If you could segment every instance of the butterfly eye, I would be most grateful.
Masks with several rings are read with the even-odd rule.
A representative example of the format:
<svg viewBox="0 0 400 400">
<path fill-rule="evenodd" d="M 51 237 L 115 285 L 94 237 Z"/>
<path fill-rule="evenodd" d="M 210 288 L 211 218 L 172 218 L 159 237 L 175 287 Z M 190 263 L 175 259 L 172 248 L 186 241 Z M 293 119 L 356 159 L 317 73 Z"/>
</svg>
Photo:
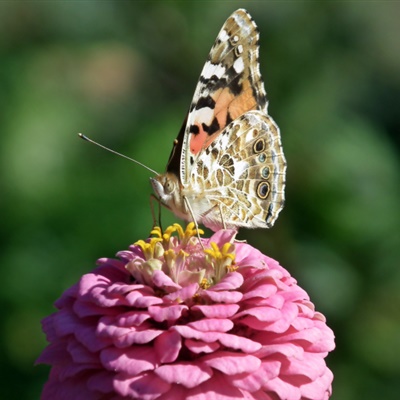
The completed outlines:
<svg viewBox="0 0 400 400">
<path fill-rule="evenodd" d="M 263 151 L 265 148 L 265 141 L 262 139 L 258 139 L 255 143 L 253 147 L 253 149 L 255 153 L 259 153 Z"/>
<path fill-rule="evenodd" d="M 174 182 L 168 179 L 167 179 L 164 184 L 163 186 L 165 194 L 170 194 L 174 191 L 175 187 L 175 186 Z"/>
<path fill-rule="evenodd" d="M 262 199 L 264 199 L 268 196 L 269 192 L 269 184 L 266 182 L 260 182 L 257 188 L 257 192 L 258 196 Z"/>
</svg>

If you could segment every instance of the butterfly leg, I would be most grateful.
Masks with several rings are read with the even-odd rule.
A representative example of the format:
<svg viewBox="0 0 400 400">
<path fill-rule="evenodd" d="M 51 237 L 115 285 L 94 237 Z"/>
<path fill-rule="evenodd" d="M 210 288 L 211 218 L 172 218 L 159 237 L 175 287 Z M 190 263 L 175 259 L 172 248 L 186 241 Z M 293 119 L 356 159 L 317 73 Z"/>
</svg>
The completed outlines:
<svg viewBox="0 0 400 400">
<path fill-rule="evenodd" d="M 221 204 L 218 204 L 218 207 L 220 212 L 221 220 L 223 227 L 223 229 L 226 229 L 226 225 L 223 215 L 222 211 Z"/>
<path fill-rule="evenodd" d="M 150 197 L 150 206 L 153 222 L 153 229 L 156 225 L 157 227 L 157 219 L 155 215 L 154 204 L 154 200 L 158 205 L 158 225 L 160 228 L 162 233 L 163 229 L 162 230 L 161 214 L 161 201 L 158 197 L 153 194 L 151 194 Z"/>
<path fill-rule="evenodd" d="M 199 232 L 199 227 L 194 215 L 193 209 L 192 209 L 189 201 L 187 197 L 183 195 L 183 199 L 186 206 L 189 211 L 190 214 L 195 225 L 196 230 L 198 239 L 201 246 L 204 251 L 205 249 L 201 240 Z"/>
</svg>

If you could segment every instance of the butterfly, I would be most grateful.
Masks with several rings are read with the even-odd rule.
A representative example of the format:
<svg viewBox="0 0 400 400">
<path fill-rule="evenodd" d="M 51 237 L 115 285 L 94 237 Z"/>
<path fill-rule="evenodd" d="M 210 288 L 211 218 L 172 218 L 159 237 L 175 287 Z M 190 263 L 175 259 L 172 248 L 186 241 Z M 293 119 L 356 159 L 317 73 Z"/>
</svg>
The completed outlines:
<svg viewBox="0 0 400 400">
<path fill-rule="evenodd" d="M 174 144 L 165 173 L 150 179 L 158 199 L 180 219 L 200 223 L 214 231 L 224 228 L 237 229 L 241 227 L 252 228 L 271 228 L 284 204 L 284 195 L 286 163 L 282 148 L 279 127 L 267 113 L 268 102 L 259 68 L 259 31 L 251 16 L 243 9 L 238 9 L 227 19 L 217 37 L 201 73 L 187 116 Z"/>
</svg>

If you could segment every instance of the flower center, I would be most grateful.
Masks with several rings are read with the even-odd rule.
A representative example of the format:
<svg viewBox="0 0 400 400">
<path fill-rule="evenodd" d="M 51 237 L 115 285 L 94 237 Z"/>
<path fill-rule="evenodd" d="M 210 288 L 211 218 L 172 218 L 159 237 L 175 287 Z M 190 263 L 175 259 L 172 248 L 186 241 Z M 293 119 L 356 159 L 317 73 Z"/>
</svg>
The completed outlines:
<svg viewBox="0 0 400 400">
<path fill-rule="evenodd" d="M 205 232 L 196 228 L 192 221 L 187 226 L 185 230 L 178 224 L 171 225 L 163 232 L 160 227 L 155 227 L 151 232 L 152 237 L 146 241 L 140 240 L 135 243 L 136 248 L 141 250 L 142 256 L 133 258 L 126 266 L 137 282 L 143 283 L 153 286 L 159 286 L 152 280 L 156 271 L 161 271 L 175 284 L 182 287 L 195 283 L 202 289 L 206 289 L 220 281 L 227 273 L 235 270 L 235 246 L 232 242 L 221 243 L 198 238 Z"/>
</svg>

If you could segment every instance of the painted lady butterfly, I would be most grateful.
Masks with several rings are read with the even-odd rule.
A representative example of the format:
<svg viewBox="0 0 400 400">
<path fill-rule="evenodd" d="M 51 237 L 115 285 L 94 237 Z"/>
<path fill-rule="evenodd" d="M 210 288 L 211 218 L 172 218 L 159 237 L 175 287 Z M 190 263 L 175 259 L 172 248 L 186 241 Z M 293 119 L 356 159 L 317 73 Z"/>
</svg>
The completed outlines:
<svg viewBox="0 0 400 400">
<path fill-rule="evenodd" d="M 236 229 L 240 227 L 255 228 L 271 228 L 283 207 L 286 164 L 282 149 L 279 128 L 267 112 L 268 101 L 259 69 L 259 31 L 251 17 L 244 9 L 239 9 L 228 18 L 219 33 L 201 73 L 187 117 L 175 142 L 169 160 L 166 173 L 151 179 L 152 185 L 161 202 L 178 217 L 188 221 L 194 220 L 215 231 L 223 227 Z"/>
</svg>

